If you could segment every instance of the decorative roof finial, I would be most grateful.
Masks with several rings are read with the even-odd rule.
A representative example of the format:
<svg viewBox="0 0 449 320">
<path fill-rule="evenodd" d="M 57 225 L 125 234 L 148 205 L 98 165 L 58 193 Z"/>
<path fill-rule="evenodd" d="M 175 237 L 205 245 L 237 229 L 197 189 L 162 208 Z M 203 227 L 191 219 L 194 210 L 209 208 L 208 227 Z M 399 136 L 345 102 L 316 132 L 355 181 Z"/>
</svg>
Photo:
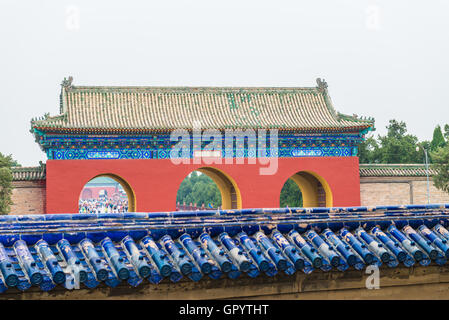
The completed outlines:
<svg viewBox="0 0 449 320">
<path fill-rule="evenodd" d="M 326 81 L 324 80 L 326 79 L 321 80 L 321 78 L 317 78 L 316 80 L 318 87 L 318 88 L 320 91 L 324 91 L 327 90 L 328 86 Z"/>
<path fill-rule="evenodd" d="M 46 163 L 45 163 L 41 161 L 39 161 L 39 166 L 41 170 L 45 171 L 46 167 Z"/>
<path fill-rule="evenodd" d="M 67 80 L 64 76 L 64 79 L 61 84 L 64 88 L 70 88 L 72 87 L 73 77 L 71 76 L 69 76 Z"/>
</svg>

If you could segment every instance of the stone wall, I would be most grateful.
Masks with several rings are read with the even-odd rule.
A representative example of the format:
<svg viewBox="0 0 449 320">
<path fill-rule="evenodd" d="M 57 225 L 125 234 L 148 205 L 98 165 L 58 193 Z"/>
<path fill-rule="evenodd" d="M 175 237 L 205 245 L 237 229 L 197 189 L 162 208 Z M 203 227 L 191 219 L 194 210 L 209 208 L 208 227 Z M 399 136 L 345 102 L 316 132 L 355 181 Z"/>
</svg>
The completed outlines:
<svg viewBox="0 0 449 320">
<path fill-rule="evenodd" d="M 427 181 L 426 177 L 360 177 L 361 206 L 389 205 L 416 204 L 423 204 L 427 203 Z M 431 179 L 429 184 L 430 196 L 430 203 L 449 203 L 449 193 L 446 193 L 436 188 Z"/>
<path fill-rule="evenodd" d="M 9 214 L 13 215 L 32 214 L 41 214 L 46 212 L 46 184 L 45 180 L 32 180 L 28 181 L 13 181 L 13 190 L 12 197 L 13 205 L 11 206 L 11 210 Z"/>
</svg>

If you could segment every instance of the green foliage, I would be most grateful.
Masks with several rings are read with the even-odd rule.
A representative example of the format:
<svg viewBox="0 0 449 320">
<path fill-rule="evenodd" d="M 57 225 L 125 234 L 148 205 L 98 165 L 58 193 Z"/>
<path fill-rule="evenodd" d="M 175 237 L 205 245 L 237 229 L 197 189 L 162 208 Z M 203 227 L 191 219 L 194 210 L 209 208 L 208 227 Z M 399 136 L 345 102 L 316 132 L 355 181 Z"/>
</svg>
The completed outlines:
<svg viewBox="0 0 449 320">
<path fill-rule="evenodd" d="M 449 142 L 449 124 L 446 124 L 444 127 L 444 136 L 447 142 Z"/>
<path fill-rule="evenodd" d="M 12 158 L 11 167 L 21 167 L 21 164 L 17 161 L 13 159 Z"/>
<path fill-rule="evenodd" d="M 393 119 L 389 121 L 389 125 L 387 127 L 387 134 L 383 136 L 379 135 L 377 139 L 371 136 L 366 139 L 359 147 L 360 155 L 360 163 L 422 163 L 422 151 L 416 151 L 416 146 L 420 144 L 417 137 L 407 133 L 407 128 L 405 123 Z"/>
<path fill-rule="evenodd" d="M 359 145 L 359 162 L 362 163 L 375 163 L 379 161 L 377 161 L 379 150 L 379 145 L 377 141 L 373 136 L 369 136 L 368 138 Z"/>
<path fill-rule="evenodd" d="M 188 205 L 191 203 L 200 206 L 203 204 L 208 208 L 210 203 L 215 209 L 222 204 L 221 194 L 217 186 L 210 177 L 204 174 L 199 173 L 195 171 L 188 176 L 184 179 L 179 188 L 176 201 L 182 204 L 184 203 Z"/>
<path fill-rule="evenodd" d="M 431 156 L 433 160 L 432 168 L 438 173 L 433 176 L 433 180 L 436 187 L 446 192 L 449 192 L 449 144 L 444 147 L 437 149 L 437 151 L 431 152 Z"/>
<path fill-rule="evenodd" d="M 422 152 L 416 151 L 416 147 L 418 144 L 418 139 L 415 135 L 407 134 L 406 122 L 399 122 L 395 120 L 390 120 L 389 124 L 387 127 L 387 136 L 379 136 L 380 146 L 379 155 L 379 163 L 415 163 L 422 162 Z"/>
<path fill-rule="evenodd" d="M 12 159 L 11 155 L 6 156 L 0 153 L 0 214 L 8 214 L 10 210 L 10 206 L 12 203 L 11 199 L 12 189 L 12 180 L 13 178 L 11 168 L 14 165 L 18 163 Z"/>
<path fill-rule="evenodd" d="M 444 147 L 446 144 L 441 128 L 438 124 L 437 126 L 434 130 L 433 134 L 433 138 L 430 144 L 430 150 L 433 151 L 437 151 L 439 147 Z"/>
<path fill-rule="evenodd" d="M 303 203 L 302 194 L 298 186 L 292 179 L 288 179 L 286 183 L 284 185 L 281 191 L 280 198 L 280 207 L 302 207 Z"/>
<path fill-rule="evenodd" d="M 444 125 L 444 133 L 439 125 L 434 129 L 432 141 L 418 141 L 417 137 L 407 133 L 406 123 L 394 120 L 390 120 L 387 130 L 387 134 L 384 136 L 379 135 L 377 140 L 372 135 L 359 145 L 359 157 L 360 163 L 424 163 L 425 157 L 423 150 L 429 150 L 429 161 L 437 174 L 433 176 L 433 180 L 436 187 L 444 191 L 449 192 L 449 124 Z M 417 152 L 416 146 L 419 147 Z"/>
</svg>

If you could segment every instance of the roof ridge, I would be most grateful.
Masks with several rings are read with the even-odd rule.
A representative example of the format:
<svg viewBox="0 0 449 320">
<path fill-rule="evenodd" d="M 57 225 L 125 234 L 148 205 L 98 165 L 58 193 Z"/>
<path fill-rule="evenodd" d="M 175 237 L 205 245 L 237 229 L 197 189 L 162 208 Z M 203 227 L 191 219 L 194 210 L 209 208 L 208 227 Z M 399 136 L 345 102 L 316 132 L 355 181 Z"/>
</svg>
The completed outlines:
<svg viewBox="0 0 449 320">
<path fill-rule="evenodd" d="M 15 167 L 11 167 L 11 170 L 23 171 L 24 170 L 32 170 L 37 169 L 35 170 L 39 170 L 42 168 L 39 166 L 25 166 L 27 167 L 21 166 L 13 166 Z"/>
<path fill-rule="evenodd" d="M 297 90 L 318 90 L 318 87 L 315 86 L 311 87 L 307 87 L 301 86 L 303 87 L 287 86 L 102 86 L 90 85 L 74 86 L 74 85 L 68 88 L 69 90 L 84 89 L 119 89 L 151 89 L 155 88 L 156 89 L 240 89 L 244 90 L 247 89 L 283 89 L 292 90 L 290 89 Z"/>
</svg>

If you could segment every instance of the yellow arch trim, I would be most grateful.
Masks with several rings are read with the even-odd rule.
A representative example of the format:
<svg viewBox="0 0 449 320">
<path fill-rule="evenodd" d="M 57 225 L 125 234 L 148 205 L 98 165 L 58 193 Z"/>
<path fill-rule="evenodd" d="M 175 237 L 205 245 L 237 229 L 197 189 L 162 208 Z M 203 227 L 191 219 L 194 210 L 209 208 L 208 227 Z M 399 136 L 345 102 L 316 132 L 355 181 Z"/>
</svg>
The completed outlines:
<svg viewBox="0 0 449 320">
<path fill-rule="evenodd" d="M 136 212 L 137 207 L 136 204 L 136 199 L 135 192 L 127 181 L 121 177 L 115 174 L 109 173 L 104 173 L 106 174 L 101 174 L 94 177 L 89 180 L 88 182 L 96 178 L 101 177 L 107 177 L 112 179 L 117 182 L 122 186 L 126 193 L 128 198 L 128 211 L 131 212 Z"/>
<path fill-rule="evenodd" d="M 303 196 L 303 207 L 318 207 L 318 182 L 321 184 L 325 192 L 326 200 L 326 207 L 333 207 L 333 196 L 332 191 L 329 185 L 326 180 L 317 174 L 313 172 L 309 171 L 301 171 L 290 177 L 297 185 L 300 189 Z"/>
<path fill-rule="evenodd" d="M 222 171 L 218 169 L 210 167 L 203 167 L 196 170 L 207 175 L 214 181 L 218 188 L 221 194 L 222 200 L 222 208 L 226 210 L 229 209 L 242 209 L 242 202 L 241 195 L 240 191 L 235 182 L 229 175 Z M 232 208 L 231 187 L 233 187 L 235 191 L 237 203 L 237 208 Z"/>
<path fill-rule="evenodd" d="M 317 207 L 318 205 L 317 183 L 314 181 L 303 176 L 299 174 L 294 174 L 291 178 L 298 186 L 301 191 L 303 198 L 303 207 Z"/>
<path fill-rule="evenodd" d="M 321 184 L 322 185 L 325 192 L 326 198 L 326 207 L 333 207 L 333 194 L 331 189 L 329 185 L 325 179 L 319 175 L 314 172 L 310 171 L 302 171 L 308 173 L 316 178 Z"/>
</svg>

